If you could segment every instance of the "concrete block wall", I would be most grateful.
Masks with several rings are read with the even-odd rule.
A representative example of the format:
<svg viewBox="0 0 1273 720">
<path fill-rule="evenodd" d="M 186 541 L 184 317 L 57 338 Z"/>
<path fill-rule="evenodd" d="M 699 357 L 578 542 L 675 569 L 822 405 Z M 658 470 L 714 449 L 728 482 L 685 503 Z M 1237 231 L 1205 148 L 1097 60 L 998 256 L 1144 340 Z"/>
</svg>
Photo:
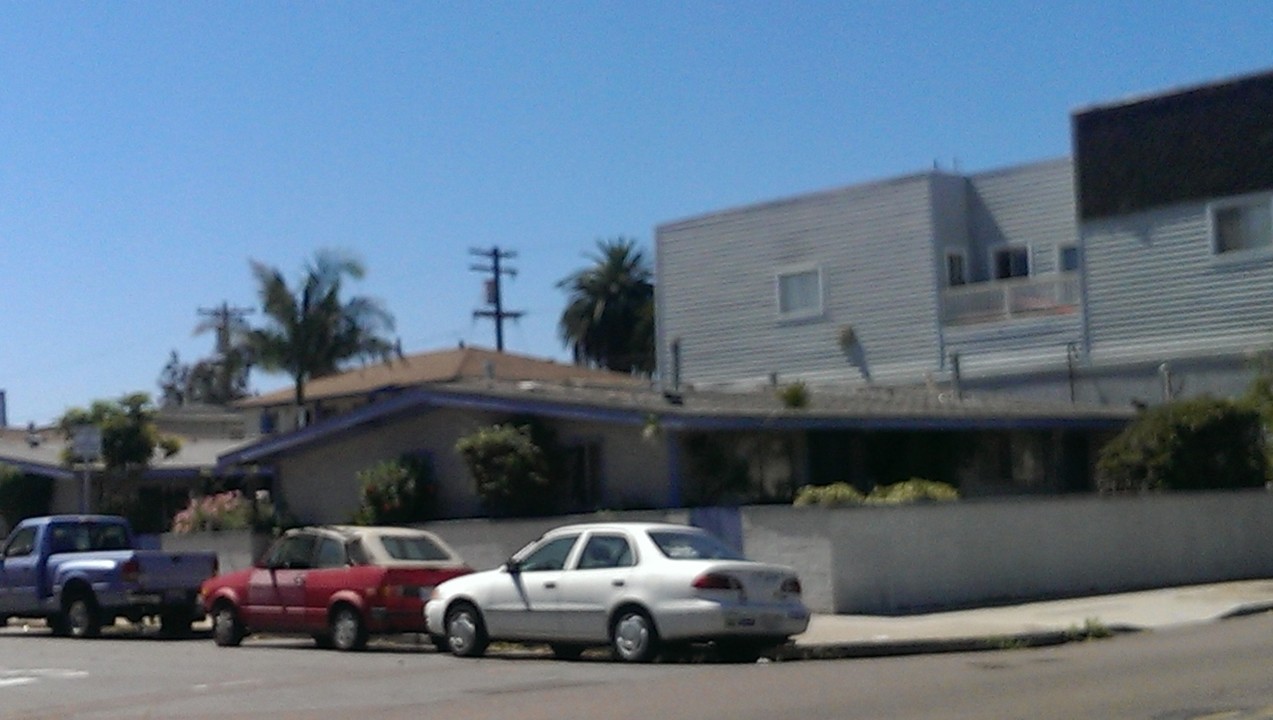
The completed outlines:
<svg viewBox="0 0 1273 720">
<path fill-rule="evenodd" d="M 784 506 L 752 506 L 739 509 L 745 554 L 753 559 L 793 566 L 801 578 L 806 602 L 815 612 L 851 614 L 901 614 L 1029 600 L 1255 578 L 1273 578 L 1273 492 L 1254 490 L 1117 497 L 1073 496 L 980 499 L 928 505 L 832 509 Z M 569 523 L 614 520 L 689 522 L 689 510 L 604 513 L 516 520 L 473 519 L 427 523 L 477 569 L 491 569 L 548 529 Z M 249 566 L 270 539 L 232 533 L 202 533 L 188 536 L 164 535 L 163 549 L 217 549 L 224 571 Z"/>
</svg>

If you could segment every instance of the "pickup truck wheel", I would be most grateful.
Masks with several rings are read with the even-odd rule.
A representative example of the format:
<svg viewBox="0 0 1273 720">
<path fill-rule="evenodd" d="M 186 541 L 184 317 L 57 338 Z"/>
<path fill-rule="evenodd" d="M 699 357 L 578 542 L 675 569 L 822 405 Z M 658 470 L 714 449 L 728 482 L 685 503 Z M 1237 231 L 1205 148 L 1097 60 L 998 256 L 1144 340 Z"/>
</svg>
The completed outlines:
<svg viewBox="0 0 1273 720">
<path fill-rule="evenodd" d="M 80 595 L 72 598 L 66 608 L 64 615 L 68 635 L 74 638 L 91 638 L 100 635 L 101 624 L 96 605 L 91 597 Z"/>
<path fill-rule="evenodd" d="M 221 605 L 214 610 L 213 617 L 213 640 L 216 645 L 224 647 L 232 647 L 237 646 L 242 642 L 245 632 L 238 620 L 233 609 L 227 605 Z"/>
<path fill-rule="evenodd" d="M 343 651 L 360 650 L 366 646 L 368 638 L 367 630 L 358 612 L 353 608 L 347 605 L 342 605 L 334 610 L 330 623 L 330 633 L 332 644 L 337 650 Z"/>
</svg>

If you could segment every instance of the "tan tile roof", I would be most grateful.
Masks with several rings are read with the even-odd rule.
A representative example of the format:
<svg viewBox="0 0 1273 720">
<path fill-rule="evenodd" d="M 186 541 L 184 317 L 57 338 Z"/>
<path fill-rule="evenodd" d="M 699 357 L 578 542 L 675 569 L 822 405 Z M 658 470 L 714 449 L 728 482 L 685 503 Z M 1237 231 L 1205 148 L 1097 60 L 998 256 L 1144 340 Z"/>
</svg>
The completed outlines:
<svg viewBox="0 0 1273 720">
<path fill-rule="evenodd" d="M 550 360 L 474 347 L 461 348 L 408 355 L 387 362 L 372 364 L 308 382 L 305 387 L 306 401 L 363 395 L 380 390 L 491 377 L 501 380 L 524 381 L 540 381 L 587 386 L 620 387 L 635 387 L 648 385 L 648 381 L 625 374 L 562 363 Z M 268 407 L 292 404 L 294 391 L 290 386 L 283 389 L 246 399 L 237 403 L 239 407 Z"/>
</svg>

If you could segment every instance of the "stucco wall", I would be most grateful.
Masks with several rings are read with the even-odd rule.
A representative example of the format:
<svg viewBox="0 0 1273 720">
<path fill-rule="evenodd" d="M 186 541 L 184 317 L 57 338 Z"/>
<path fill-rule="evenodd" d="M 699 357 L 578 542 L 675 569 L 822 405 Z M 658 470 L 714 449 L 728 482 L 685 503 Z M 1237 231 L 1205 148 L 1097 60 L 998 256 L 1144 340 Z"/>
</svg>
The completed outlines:
<svg viewBox="0 0 1273 720">
<path fill-rule="evenodd" d="M 814 611 L 856 614 L 895 614 L 1081 594 L 1094 594 L 1224 580 L 1273 576 L 1273 492 L 1245 491 L 1129 497 L 1070 496 L 974 500 L 947 504 L 836 509 L 754 506 L 741 509 L 745 553 L 753 559 L 792 565 L 801 577 L 806 602 Z M 495 567 L 521 546 L 555 525 L 597 519 L 593 514 L 565 518 L 449 521 L 429 524 L 477 568 Z M 638 513 L 605 513 L 611 519 L 688 521 L 688 511 L 653 511 Z"/>
</svg>

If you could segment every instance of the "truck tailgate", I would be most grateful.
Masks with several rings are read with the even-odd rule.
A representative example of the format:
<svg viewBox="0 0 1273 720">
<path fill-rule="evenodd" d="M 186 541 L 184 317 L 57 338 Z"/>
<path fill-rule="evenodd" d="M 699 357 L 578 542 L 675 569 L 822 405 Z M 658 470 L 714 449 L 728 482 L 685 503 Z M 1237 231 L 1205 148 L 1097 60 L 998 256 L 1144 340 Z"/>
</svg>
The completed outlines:
<svg viewBox="0 0 1273 720">
<path fill-rule="evenodd" d="M 186 590 L 198 589 L 202 582 L 216 573 L 217 557 L 215 552 L 188 552 L 140 551 L 133 553 L 140 566 L 139 587 L 145 591 Z"/>
</svg>

